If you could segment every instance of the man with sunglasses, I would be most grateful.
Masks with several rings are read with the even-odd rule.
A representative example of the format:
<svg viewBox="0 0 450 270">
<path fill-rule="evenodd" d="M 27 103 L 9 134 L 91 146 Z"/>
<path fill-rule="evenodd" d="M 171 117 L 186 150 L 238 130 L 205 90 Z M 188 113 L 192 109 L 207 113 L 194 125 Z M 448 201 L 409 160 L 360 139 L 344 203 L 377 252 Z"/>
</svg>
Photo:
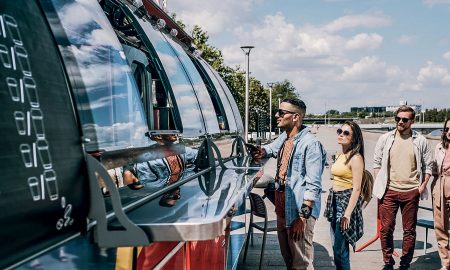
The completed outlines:
<svg viewBox="0 0 450 270">
<path fill-rule="evenodd" d="M 427 198 L 428 191 L 426 187 L 432 172 L 432 151 L 426 138 L 410 128 L 415 120 L 415 112 L 410 106 L 400 106 L 396 113 L 395 120 L 397 124 L 396 129 L 381 136 L 377 143 L 374 154 L 374 172 L 375 180 L 373 193 L 378 199 L 378 214 L 381 221 L 380 238 L 384 264 L 384 269 L 392 269 L 395 262 L 392 256 L 394 249 L 393 236 L 398 208 L 401 212 L 403 228 L 403 243 L 399 269 L 409 269 L 410 264 L 413 257 L 416 235 L 416 228 L 419 199 Z"/>
<path fill-rule="evenodd" d="M 277 126 L 284 131 L 274 142 L 252 151 L 252 156 L 257 159 L 264 157 L 273 157 L 277 159 L 275 203 L 277 218 L 277 231 L 281 252 L 288 269 L 313 269 L 313 233 L 315 222 L 320 213 L 322 184 L 322 175 L 325 164 L 326 153 L 318 140 L 302 122 L 306 112 L 306 106 L 303 101 L 296 99 L 284 99 L 276 113 Z"/>
</svg>

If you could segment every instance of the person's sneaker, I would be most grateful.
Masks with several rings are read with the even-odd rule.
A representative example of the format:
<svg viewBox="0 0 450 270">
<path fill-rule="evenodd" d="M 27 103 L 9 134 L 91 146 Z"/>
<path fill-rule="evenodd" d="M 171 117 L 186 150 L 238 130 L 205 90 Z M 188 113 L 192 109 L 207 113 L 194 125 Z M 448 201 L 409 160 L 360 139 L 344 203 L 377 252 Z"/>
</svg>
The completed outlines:
<svg viewBox="0 0 450 270">
<path fill-rule="evenodd" d="M 394 269 L 394 265 L 390 263 L 385 263 L 383 268 L 381 269 L 384 270 L 393 270 Z"/>
</svg>

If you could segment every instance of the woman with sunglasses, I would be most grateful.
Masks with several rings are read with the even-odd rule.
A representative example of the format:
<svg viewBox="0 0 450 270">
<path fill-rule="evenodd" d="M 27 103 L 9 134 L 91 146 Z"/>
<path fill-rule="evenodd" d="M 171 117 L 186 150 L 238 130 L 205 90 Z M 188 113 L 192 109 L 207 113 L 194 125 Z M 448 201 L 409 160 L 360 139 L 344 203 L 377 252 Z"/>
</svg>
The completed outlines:
<svg viewBox="0 0 450 270">
<path fill-rule="evenodd" d="M 362 133 L 360 128 L 354 121 L 347 121 L 337 130 L 338 142 L 342 147 L 342 154 L 338 155 L 335 162 L 331 167 L 331 171 L 333 178 L 333 186 L 330 190 L 324 215 L 330 223 L 331 227 L 331 235 L 336 269 L 350 269 L 349 250 L 349 244 L 355 249 L 355 244 L 363 235 L 362 200 L 361 195 L 361 186 L 364 169 L 364 145 Z"/>
<path fill-rule="evenodd" d="M 441 260 L 442 268 L 440 269 L 450 269 L 450 254 L 448 242 L 449 240 L 449 230 L 450 196 L 450 146 L 449 148 L 450 140 L 450 117 L 445 122 L 440 144 L 436 145 L 433 173 L 434 179 L 432 183 L 433 213 L 434 211 L 434 225 L 436 237 L 438 244 L 438 252 Z"/>
</svg>

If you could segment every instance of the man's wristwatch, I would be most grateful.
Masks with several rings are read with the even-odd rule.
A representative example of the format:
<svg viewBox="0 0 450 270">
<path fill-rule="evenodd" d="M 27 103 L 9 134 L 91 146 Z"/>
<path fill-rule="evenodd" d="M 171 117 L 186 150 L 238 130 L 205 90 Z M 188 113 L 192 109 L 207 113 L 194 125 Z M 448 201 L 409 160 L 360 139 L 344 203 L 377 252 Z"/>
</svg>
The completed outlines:
<svg viewBox="0 0 450 270">
<path fill-rule="evenodd" d="M 305 204 L 302 204 L 302 205 L 299 211 L 299 216 L 304 218 L 307 219 L 310 217 L 312 212 L 312 208 L 309 206 Z"/>
</svg>

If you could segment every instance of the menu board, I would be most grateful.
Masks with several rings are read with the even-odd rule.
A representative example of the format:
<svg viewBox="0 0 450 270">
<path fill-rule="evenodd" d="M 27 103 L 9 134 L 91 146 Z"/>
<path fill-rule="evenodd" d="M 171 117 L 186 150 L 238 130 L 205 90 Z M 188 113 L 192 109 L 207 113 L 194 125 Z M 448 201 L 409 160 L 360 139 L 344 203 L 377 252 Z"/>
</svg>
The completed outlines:
<svg viewBox="0 0 450 270">
<path fill-rule="evenodd" d="M 0 223 L 3 227 L 0 231 L 0 268 L 14 264 L 81 231 L 85 226 L 88 207 L 88 195 L 86 169 L 81 146 L 81 136 L 74 111 L 70 92 L 58 52 L 45 19 L 35 1 L 17 0 L 7 0 L 0 3 L 0 175 L 1 179 L 0 190 Z"/>
</svg>

